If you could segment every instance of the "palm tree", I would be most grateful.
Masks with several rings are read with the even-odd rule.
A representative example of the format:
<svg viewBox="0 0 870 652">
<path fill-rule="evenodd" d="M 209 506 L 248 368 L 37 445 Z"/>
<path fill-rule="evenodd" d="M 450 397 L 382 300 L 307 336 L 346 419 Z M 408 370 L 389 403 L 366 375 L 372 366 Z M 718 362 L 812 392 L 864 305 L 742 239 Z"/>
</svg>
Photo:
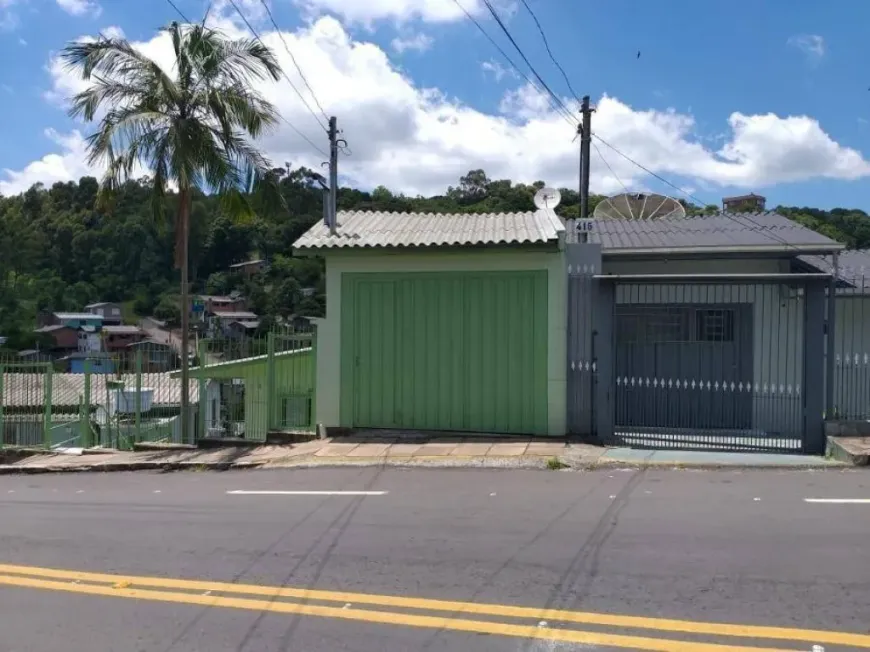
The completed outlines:
<svg viewBox="0 0 870 652">
<path fill-rule="evenodd" d="M 68 44 L 61 55 L 68 68 L 77 70 L 91 86 L 71 99 L 70 115 L 89 121 L 99 120 L 96 132 L 88 138 L 89 164 L 106 166 L 97 201 L 100 208 L 109 208 L 114 192 L 141 166 L 152 174 L 152 209 L 156 219 L 164 218 L 167 189 L 177 187 L 177 207 L 174 221 L 175 237 L 175 265 L 181 273 L 181 437 L 189 435 L 189 318 L 190 314 L 188 248 L 192 192 L 218 193 L 223 211 L 234 218 L 251 212 L 246 196 L 260 183 L 269 181 L 270 164 L 251 142 L 278 121 L 276 109 L 251 87 L 254 81 L 269 78 L 278 81 L 281 70 L 271 50 L 257 40 L 232 40 L 217 31 L 198 24 L 184 26 L 174 22 L 164 29 L 171 41 L 175 59 L 171 73 L 135 49 L 124 39 L 105 38 Z"/>
</svg>

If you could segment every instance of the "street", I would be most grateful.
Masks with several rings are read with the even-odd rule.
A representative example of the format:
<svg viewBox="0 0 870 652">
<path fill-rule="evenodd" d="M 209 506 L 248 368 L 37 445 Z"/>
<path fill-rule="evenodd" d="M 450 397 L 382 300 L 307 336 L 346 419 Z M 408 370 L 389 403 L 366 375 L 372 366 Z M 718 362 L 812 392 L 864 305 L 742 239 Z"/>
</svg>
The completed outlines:
<svg viewBox="0 0 870 652">
<path fill-rule="evenodd" d="M 533 471 L 385 469 L 368 467 L 293 471 L 79 474 L 0 476 L 0 650 L 53 652 L 334 651 L 375 652 L 398 650 L 454 651 L 671 650 L 677 651 L 870 649 L 870 477 L 859 471 L 759 471 L 605 470 L 585 473 Z"/>
</svg>

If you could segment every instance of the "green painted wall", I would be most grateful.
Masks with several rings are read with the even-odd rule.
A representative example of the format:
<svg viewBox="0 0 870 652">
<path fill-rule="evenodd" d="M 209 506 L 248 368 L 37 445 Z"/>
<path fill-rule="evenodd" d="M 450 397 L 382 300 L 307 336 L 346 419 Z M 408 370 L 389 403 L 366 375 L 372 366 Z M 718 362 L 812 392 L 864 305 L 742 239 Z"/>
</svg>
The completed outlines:
<svg viewBox="0 0 870 652">
<path fill-rule="evenodd" d="M 343 276 L 341 422 L 352 426 L 540 434 L 547 434 L 547 271 L 518 272 L 463 272 L 392 274 L 347 274 Z"/>
<path fill-rule="evenodd" d="M 317 420 L 327 426 L 342 426 L 341 402 L 346 399 L 341 390 L 342 341 L 341 334 L 343 276 L 364 273 L 501 272 L 546 271 L 546 291 L 541 299 L 546 315 L 546 352 L 539 364 L 546 365 L 546 434 L 562 437 L 566 431 L 566 278 L 565 261 L 561 251 L 489 247 L 482 249 L 468 249 L 448 251 L 424 250 L 395 252 L 358 250 L 330 252 L 326 256 L 327 310 L 326 317 L 318 321 L 317 390 Z"/>
<path fill-rule="evenodd" d="M 270 420 L 275 428 L 282 425 L 282 400 L 287 397 L 308 395 L 314 398 L 315 389 L 314 374 L 314 356 L 311 348 L 298 351 L 280 352 L 274 354 L 273 361 L 274 370 L 272 373 L 274 390 L 270 403 L 269 390 L 269 360 L 267 355 L 191 369 L 191 377 L 221 380 L 243 379 L 245 384 L 245 425 L 246 437 L 250 439 L 264 439 L 267 433 Z M 271 409 L 273 418 L 268 419 L 268 414 Z"/>
</svg>

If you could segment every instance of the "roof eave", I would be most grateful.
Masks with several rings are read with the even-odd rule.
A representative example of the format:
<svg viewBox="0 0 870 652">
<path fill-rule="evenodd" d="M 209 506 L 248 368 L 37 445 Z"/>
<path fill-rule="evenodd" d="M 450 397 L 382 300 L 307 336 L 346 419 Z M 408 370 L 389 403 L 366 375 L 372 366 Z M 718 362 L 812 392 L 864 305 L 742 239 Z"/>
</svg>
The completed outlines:
<svg viewBox="0 0 870 652">
<path fill-rule="evenodd" d="M 356 245 L 336 246 L 302 247 L 295 247 L 291 250 L 294 256 L 320 256 L 345 253 L 371 252 L 376 253 L 415 252 L 422 250 L 433 251 L 446 251 L 492 249 L 531 249 L 557 251 L 559 247 L 559 237 L 546 240 L 534 241 L 518 241 L 491 243 L 428 245 L 404 245 L 360 246 Z"/>
<path fill-rule="evenodd" d="M 638 247 L 616 248 L 604 248 L 602 254 L 606 257 L 657 256 L 667 255 L 674 256 L 708 256 L 712 253 L 722 256 L 749 254 L 779 254 L 788 253 L 793 255 L 816 254 L 832 254 L 842 250 L 846 247 L 840 243 L 832 243 L 830 244 L 808 245 L 778 245 L 714 246 L 688 247 Z"/>
</svg>

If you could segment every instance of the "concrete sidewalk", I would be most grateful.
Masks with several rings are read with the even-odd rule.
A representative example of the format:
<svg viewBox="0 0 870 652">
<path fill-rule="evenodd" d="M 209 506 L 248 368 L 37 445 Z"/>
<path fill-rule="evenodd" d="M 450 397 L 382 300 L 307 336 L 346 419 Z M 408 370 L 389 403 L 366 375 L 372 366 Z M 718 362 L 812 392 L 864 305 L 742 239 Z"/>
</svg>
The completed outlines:
<svg viewBox="0 0 870 652">
<path fill-rule="evenodd" d="M 153 470 L 206 470 L 298 468 L 379 465 L 412 467 L 525 468 L 586 470 L 613 467 L 733 468 L 842 468 L 850 466 L 844 462 L 809 456 L 679 451 L 648 451 L 623 448 L 605 448 L 586 443 L 516 438 L 500 439 L 472 437 L 435 438 L 415 436 L 403 437 L 349 436 L 285 445 L 236 446 L 202 449 L 174 446 L 151 450 L 130 452 L 112 451 L 72 451 L 49 453 L 41 452 L 0 465 L 0 474 L 61 472 Z"/>
</svg>

